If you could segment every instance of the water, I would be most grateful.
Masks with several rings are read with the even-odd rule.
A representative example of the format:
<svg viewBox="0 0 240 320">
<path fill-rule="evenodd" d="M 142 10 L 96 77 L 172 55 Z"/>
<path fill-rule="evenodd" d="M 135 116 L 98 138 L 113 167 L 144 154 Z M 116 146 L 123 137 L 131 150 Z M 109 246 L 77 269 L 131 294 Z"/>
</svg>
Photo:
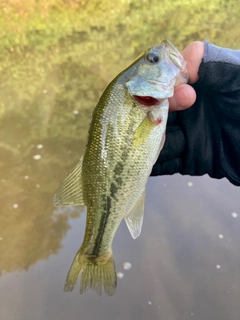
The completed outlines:
<svg viewBox="0 0 240 320">
<path fill-rule="evenodd" d="M 205 1 L 182 1 L 173 6 L 163 1 L 160 9 L 157 1 L 142 1 L 138 4 L 130 1 L 110 2 L 106 1 L 81 5 L 76 1 L 62 7 L 57 0 L 54 9 L 49 6 L 35 8 L 30 0 L 23 0 L 22 4 L 17 2 L 1 5 L 1 16 L 5 19 L 2 28 L 1 48 L 0 107 L 0 201 L 1 205 L 0 226 L 0 318 L 4 320 L 87 319 L 179 319 L 238 320 L 240 316 L 239 300 L 240 296 L 240 205 L 239 200 L 240 190 L 224 179 L 219 181 L 206 177 L 183 177 L 179 175 L 151 178 L 148 183 L 143 230 L 141 236 L 134 241 L 123 222 L 117 232 L 113 246 L 117 272 L 125 275 L 118 278 L 117 293 L 112 297 L 100 297 L 91 291 L 79 296 L 79 283 L 72 293 L 63 293 L 64 282 L 72 260 L 82 241 L 85 225 L 85 209 L 80 207 L 54 208 L 52 203 L 54 193 L 62 179 L 66 177 L 83 153 L 91 113 L 103 89 L 109 81 L 147 47 L 168 38 L 180 49 L 193 40 L 208 38 L 217 44 L 234 48 L 240 47 L 238 31 L 235 27 L 239 13 L 230 13 L 235 1 L 212 1 L 211 5 Z M 122 267 L 127 261 L 132 266 L 128 271 Z"/>
</svg>

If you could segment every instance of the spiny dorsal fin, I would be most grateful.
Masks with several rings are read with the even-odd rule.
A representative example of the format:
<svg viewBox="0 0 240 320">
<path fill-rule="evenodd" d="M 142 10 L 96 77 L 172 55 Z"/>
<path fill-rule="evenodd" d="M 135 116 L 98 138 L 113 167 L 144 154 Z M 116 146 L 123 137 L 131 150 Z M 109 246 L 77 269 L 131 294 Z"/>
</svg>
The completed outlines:
<svg viewBox="0 0 240 320">
<path fill-rule="evenodd" d="M 135 239 L 140 235 L 142 227 L 143 222 L 144 208 L 144 204 L 146 192 L 144 191 L 140 197 L 131 210 L 129 214 L 125 217 L 125 221 L 129 230 L 130 233 L 133 239 Z"/>
<path fill-rule="evenodd" d="M 69 175 L 62 183 L 59 187 L 54 197 L 54 205 L 57 206 L 61 206 L 80 205 L 84 205 L 82 189 L 81 174 L 82 176 L 82 163 L 83 157 L 82 157 L 77 165 L 74 169 Z"/>
</svg>

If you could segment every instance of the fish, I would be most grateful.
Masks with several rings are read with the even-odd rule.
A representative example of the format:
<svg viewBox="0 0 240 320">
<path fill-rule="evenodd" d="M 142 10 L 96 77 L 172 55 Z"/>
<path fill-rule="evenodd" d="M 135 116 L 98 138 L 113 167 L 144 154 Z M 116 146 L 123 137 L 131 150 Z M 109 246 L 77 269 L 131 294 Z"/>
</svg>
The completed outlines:
<svg viewBox="0 0 240 320">
<path fill-rule="evenodd" d="M 85 151 L 78 164 L 60 186 L 54 197 L 54 206 L 65 206 L 82 205 L 87 206 L 87 215 L 85 232 L 83 242 L 73 261 L 67 276 L 64 288 L 66 292 L 73 290 L 81 273 L 80 288 L 81 294 L 90 288 L 100 295 L 103 290 L 110 296 L 115 293 L 117 285 L 117 279 L 112 249 L 112 244 L 116 231 L 124 218 L 133 240 L 139 236 L 142 228 L 147 180 L 164 144 L 169 105 L 168 99 L 174 95 L 174 86 L 188 81 L 188 75 L 186 63 L 181 54 L 169 40 L 164 40 L 158 45 L 147 49 L 129 66 L 117 75 L 108 85 L 102 94 L 92 114 Z"/>
</svg>

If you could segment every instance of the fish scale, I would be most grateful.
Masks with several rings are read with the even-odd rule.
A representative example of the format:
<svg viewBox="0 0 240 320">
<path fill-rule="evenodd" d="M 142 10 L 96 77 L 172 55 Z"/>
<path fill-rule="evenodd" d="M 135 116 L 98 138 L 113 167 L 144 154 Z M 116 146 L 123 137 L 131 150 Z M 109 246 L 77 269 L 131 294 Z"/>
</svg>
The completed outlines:
<svg viewBox="0 0 240 320">
<path fill-rule="evenodd" d="M 113 295 L 116 288 L 117 280 L 112 252 L 112 242 L 117 229 L 124 218 L 131 234 L 134 239 L 140 235 L 143 220 L 145 193 L 145 187 L 153 166 L 164 143 L 166 125 L 168 113 L 168 98 L 173 95 L 175 84 L 187 82 L 188 76 L 185 62 L 179 52 L 167 39 L 159 45 L 146 50 L 128 67 L 112 80 L 103 93 L 93 113 L 90 125 L 85 153 L 73 171 L 63 182 L 58 189 L 54 199 L 54 205 L 87 205 L 87 216 L 85 233 L 83 242 L 74 259 L 66 280 L 64 291 L 72 291 L 81 273 L 80 294 L 90 288 L 101 294 L 103 288 L 107 295 Z"/>
</svg>

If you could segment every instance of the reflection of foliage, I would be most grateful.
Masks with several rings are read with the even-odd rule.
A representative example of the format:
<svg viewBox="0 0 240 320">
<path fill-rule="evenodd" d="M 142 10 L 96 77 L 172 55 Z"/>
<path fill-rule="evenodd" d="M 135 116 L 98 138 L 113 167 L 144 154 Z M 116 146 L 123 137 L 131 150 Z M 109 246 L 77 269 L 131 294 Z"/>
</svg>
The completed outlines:
<svg viewBox="0 0 240 320">
<path fill-rule="evenodd" d="M 146 47 L 160 42 L 163 38 L 168 38 L 180 49 L 193 40 L 206 38 L 220 45 L 233 47 L 239 45 L 239 36 L 235 27 L 238 23 L 238 6 L 234 6 L 234 16 L 231 11 L 234 1 L 180 0 L 174 1 L 142 0 L 137 2 L 129 0 L 110 1 L 102 0 L 46 0 L 42 1 L 28 0 L 13 0 L 0 2 L 0 60 L 0 152 L 1 188 L 0 203 L 1 207 L 0 230 L 5 230 L 0 235 L 3 239 L 0 244 L 4 249 L 0 265 L 0 270 L 14 270 L 18 268 L 27 268 L 41 258 L 45 258 L 52 252 L 56 252 L 60 246 L 61 240 L 67 229 L 67 213 L 52 219 L 52 200 L 54 191 L 59 183 L 71 169 L 83 151 L 91 111 L 106 84 Z M 43 157 L 38 161 L 32 159 L 37 152 Z M 12 209 L 13 203 L 18 203 L 20 208 Z M 42 143 L 43 149 L 37 150 L 36 145 Z M 23 179 L 27 175 L 29 179 Z"/>
<path fill-rule="evenodd" d="M 42 206 L 35 207 L 40 204 L 34 203 L 34 208 L 29 200 L 26 193 L 24 195 L 20 193 L 14 196 L 16 198 L 20 198 L 19 206 L 16 210 L 12 207 L 4 210 L 5 215 L 0 216 L 0 225 L 4 226 L 4 230 L 1 230 L 1 249 L 0 272 L 5 271 L 14 271 L 20 269 L 27 269 L 39 260 L 48 258 L 50 254 L 55 254 L 61 246 L 61 241 L 69 227 L 67 221 L 70 216 L 69 214 L 52 215 L 52 208 L 46 206 Z M 36 187 L 35 186 L 36 192 L 31 192 L 31 197 L 35 196 L 34 201 L 39 198 Z M 43 232 L 44 229 L 48 232 Z"/>
<path fill-rule="evenodd" d="M 52 155 L 48 148 L 51 147 L 51 141 L 46 142 L 43 150 L 41 151 L 42 157 L 41 163 L 33 160 L 32 155 L 36 153 L 36 148 L 29 148 L 24 152 L 15 153 L 10 149 L 4 148 L 0 149 L 1 155 L 1 177 L 5 177 L 0 182 L 1 193 L 0 198 L 1 209 L 0 222 L 0 247 L 1 254 L 0 267 L 0 271 L 14 271 L 20 269 L 27 269 L 40 259 L 45 259 L 58 251 L 61 246 L 61 241 L 69 228 L 68 221 L 69 217 L 79 216 L 82 208 L 69 208 L 65 211 L 53 211 L 53 194 L 56 187 L 56 181 L 62 169 L 62 166 L 57 157 Z M 56 170 L 52 170 L 55 166 Z M 66 175 L 65 171 L 62 175 Z M 69 161 L 66 160 L 66 165 Z"/>
</svg>

